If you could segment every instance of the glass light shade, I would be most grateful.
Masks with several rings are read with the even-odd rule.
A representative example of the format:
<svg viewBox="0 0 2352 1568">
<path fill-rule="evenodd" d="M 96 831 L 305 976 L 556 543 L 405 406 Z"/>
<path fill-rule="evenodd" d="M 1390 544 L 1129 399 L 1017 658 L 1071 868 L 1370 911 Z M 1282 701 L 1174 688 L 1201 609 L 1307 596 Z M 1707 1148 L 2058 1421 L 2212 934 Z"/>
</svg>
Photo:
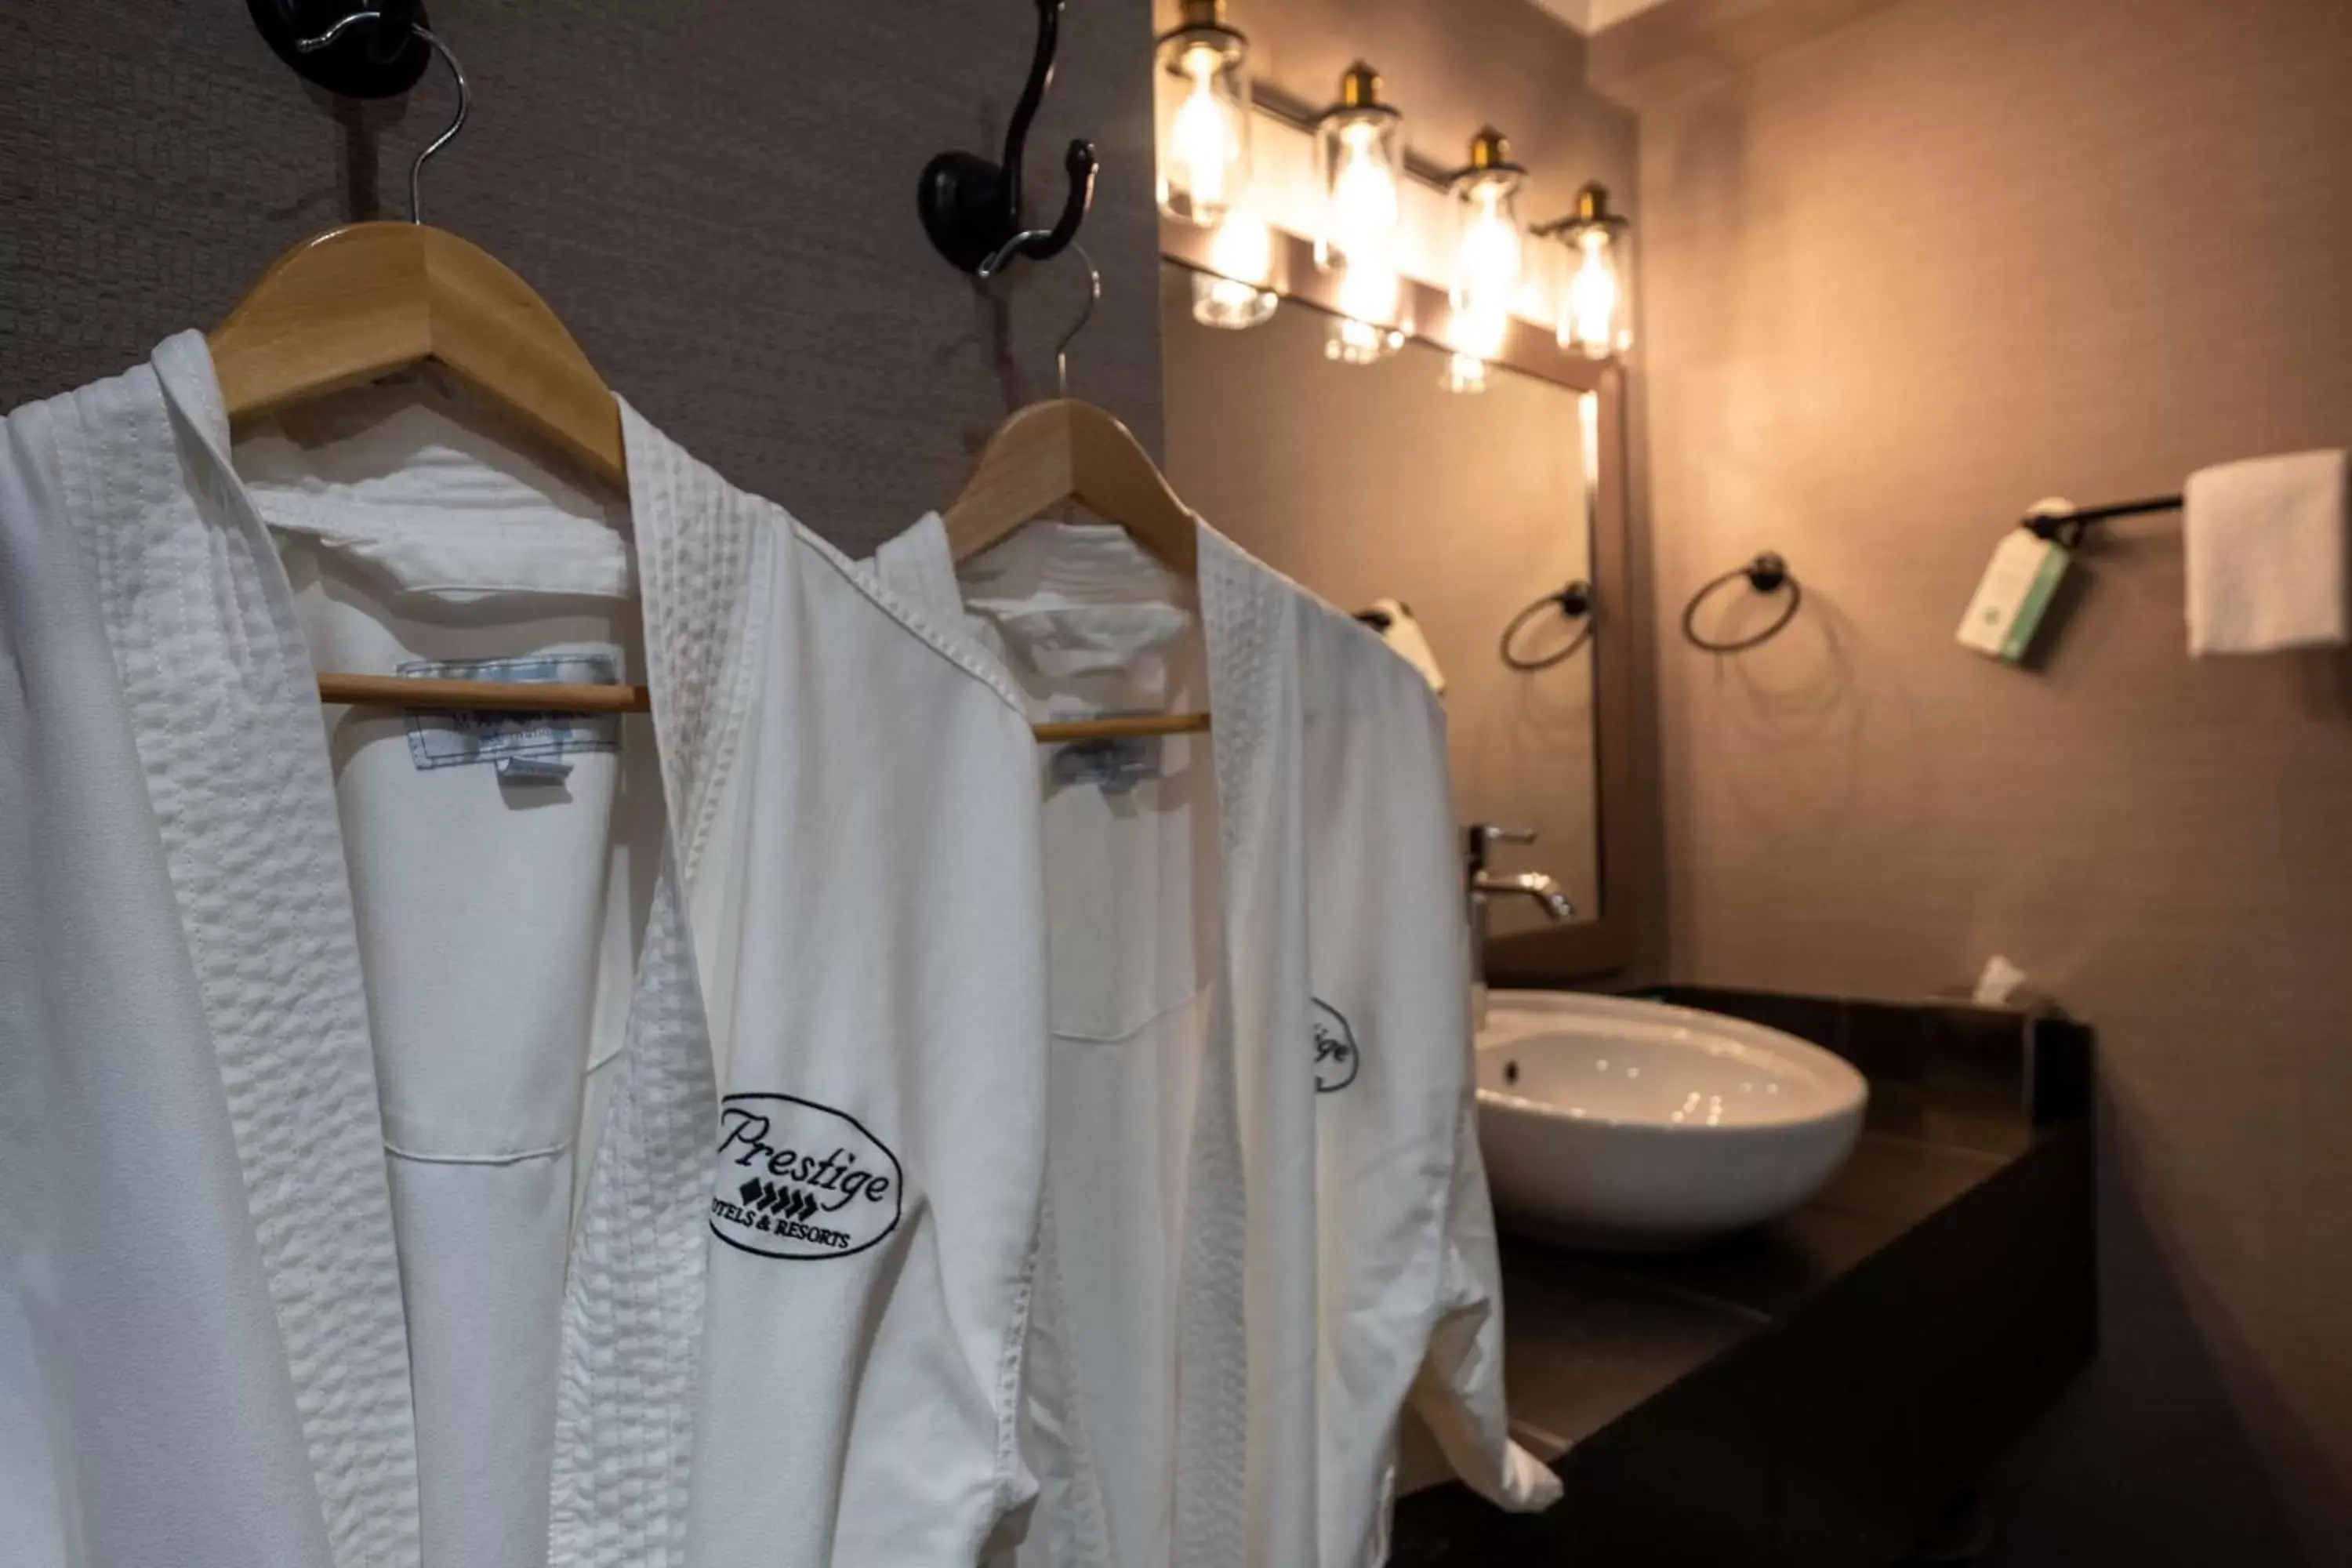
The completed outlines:
<svg viewBox="0 0 2352 1568">
<path fill-rule="evenodd" d="M 1172 99 L 1172 110 L 1162 117 L 1167 129 L 1158 162 L 1158 199 L 1160 209 L 1173 218 L 1207 226 L 1219 223 L 1246 195 L 1250 175 L 1251 92 L 1246 69 L 1246 44 L 1241 35 L 1212 20 L 1185 25 L 1160 39 L 1157 51 L 1159 89 Z"/>
<path fill-rule="evenodd" d="M 1452 182 L 1452 205 L 1454 216 L 1454 253 L 1449 296 L 1457 313 L 1507 318 L 1514 305 L 1523 277 L 1525 243 L 1517 198 L 1521 176 L 1515 168 L 1470 169 Z"/>
<path fill-rule="evenodd" d="M 1596 185 L 1580 192 L 1577 215 L 1558 228 L 1562 273 L 1559 293 L 1558 342 L 1562 348 L 1595 360 L 1624 353 L 1632 345 L 1631 275 L 1627 220 L 1608 211 L 1606 190 Z"/>
<path fill-rule="evenodd" d="M 1266 287 L 1272 266 L 1272 236 L 1265 221 L 1245 211 L 1234 211 L 1219 224 L 1210 242 L 1209 270 L 1192 275 L 1193 317 L 1202 325 L 1239 331 L 1261 324 L 1274 316 L 1280 296 Z"/>
<path fill-rule="evenodd" d="M 1402 211 L 1402 149 L 1400 115 L 1384 105 L 1334 109 L 1320 119 L 1316 134 L 1318 170 L 1323 208 L 1316 243 L 1317 264 L 1328 270 L 1360 268 L 1377 273 L 1395 273 Z"/>
</svg>

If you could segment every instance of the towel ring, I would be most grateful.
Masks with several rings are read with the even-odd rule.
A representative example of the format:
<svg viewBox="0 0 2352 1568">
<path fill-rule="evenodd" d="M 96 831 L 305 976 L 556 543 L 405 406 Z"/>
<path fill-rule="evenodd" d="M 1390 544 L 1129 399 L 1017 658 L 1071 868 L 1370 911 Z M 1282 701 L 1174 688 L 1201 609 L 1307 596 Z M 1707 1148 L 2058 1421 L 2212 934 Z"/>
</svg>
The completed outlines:
<svg viewBox="0 0 2352 1568">
<path fill-rule="evenodd" d="M 1580 579 L 1570 582 L 1559 590 L 1537 600 L 1521 609 L 1507 625 L 1499 639 L 1499 652 L 1503 662 L 1513 670 L 1531 673 L 1547 669 L 1566 660 L 1589 643 L 1594 632 L 1591 584 Z M 1517 634 L 1540 613 L 1555 607 L 1565 618 L 1583 620 L 1582 627 L 1563 647 L 1538 658 L 1525 658 L 1513 652 Z"/>
<path fill-rule="evenodd" d="M 1702 650 L 1718 654 L 1734 653 L 1754 648 L 1776 637 L 1793 620 L 1802 602 L 1802 589 L 1780 554 L 1763 551 L 1748 563 L 1708 581 L 1696 592 L 1684 609 L 1680 626 L 1686 640 Z M 1717 641 L 1702 637 L 1696 629 L 1696 615 L 1705 601 L 1721 588 L 1743 577 L 1753 591 L 1765 595 L 1786 589 L 1787 598 L 1782 611 L 1769 626 L 1744 638 Z"/>
</svg>

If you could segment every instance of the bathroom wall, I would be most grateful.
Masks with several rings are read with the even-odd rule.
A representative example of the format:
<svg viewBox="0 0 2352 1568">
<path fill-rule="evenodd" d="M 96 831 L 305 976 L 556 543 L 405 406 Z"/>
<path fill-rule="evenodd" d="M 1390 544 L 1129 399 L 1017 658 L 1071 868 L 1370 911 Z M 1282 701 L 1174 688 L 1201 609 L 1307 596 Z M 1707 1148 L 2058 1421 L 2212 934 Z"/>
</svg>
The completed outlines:
<svg viewBox="0 0 2352 1568">
<path fill-rule="evenodd" d="M 1951 631 L 1993 544 L 2031 501 L 2056 492 L 2086 503 L 2174 490 L 2199 464 L 2352 440 L 2352 9 L 2332 0 L 1906 0 L 1694 94 L 1643 107 L 1651 546 L 1656 557 L 1672 974 L 1689 982 L 1911 998 L 1964 983 L 1997 951 L 2100 1031 L 2105 1341 L 2097 1369 L 2051 1424 L 2004 1563 L 2341 1563 L 2352 1519 L 2352 657 L 2326 653 L 2191 663 L 2185 655 L 2179 519 L 2128 522 L 2087 560 L 2084 595 L 2040 670 L 2009 669 L 1954 647 Z M 1761 546 L 1786 552 L 1808 595 L 1795 628 L 1766 649 L 1722 661 L 1685 647 L 1671 627 L 1691 589 Z"/>
<path fill-rule="evenodd" d="M 952 496 L 977 445 L 1008 409 L 1052 388 L 1051 346 L 1084 296 L 1075 261 L 1018 268 L 992 301 L 929 249 L 917 221 L 913 189 L 921 165 L 941 148 L 997 149 L 1034 43 L 1034 9 L 1008 0 L 942 0 L 922 6 L 773 7 L 709 0 L 625 6 L 574 0 L 434 0 L 430 16 L 473 79 L 474 118 L 425 177 L 426 216 L 490 249 L 546 296 L 616 391 L 734 481 L 776 498 L 838 543 L 863 549 Z M 239 5 L 98 4 L 0 7 L 0 409 L 121 370 L 168 331 L 215 322 L 283 247 L 352 216 L 404 216 L 409 158 L 446 122 L 455 92 L 437 65 L 409 99 L 362 108 L 316 93 L 270 54 Z M 1075 134 L 1098 142 L 1104 170 L 1084 239 L 1106 275 L 1103 304 L 1074 353 L 1084 391 L 1157 442 L 1160 401 L 1156 243 L 1150 167 L 1150 17 L 1141 6 L 1076 5 L 1065 21 L 1059 70 L 1030 158 L 1035 205 L 1058 207 L 1061 147 Z"/>
</svg>

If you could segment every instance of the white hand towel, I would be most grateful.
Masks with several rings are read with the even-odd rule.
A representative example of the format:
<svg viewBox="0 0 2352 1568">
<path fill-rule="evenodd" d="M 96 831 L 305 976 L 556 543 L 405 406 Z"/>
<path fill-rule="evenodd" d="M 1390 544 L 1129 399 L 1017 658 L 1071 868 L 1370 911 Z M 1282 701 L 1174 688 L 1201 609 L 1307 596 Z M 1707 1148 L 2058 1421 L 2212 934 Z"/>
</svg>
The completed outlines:
<svg viewBox="0 0 2352 1568">
<path fill-rule="evenodd" d="M 2352 619 L 2352 578 L 2347 577 L 2347 455 L 2341 448 L 2252 458 L 2198 470 L 2187 481 L 2184 499 L 2187 571 L 2187 609 L 2191 655 L 2266 652 L 2305 646 L 2343 646 Z"/>
</svg>

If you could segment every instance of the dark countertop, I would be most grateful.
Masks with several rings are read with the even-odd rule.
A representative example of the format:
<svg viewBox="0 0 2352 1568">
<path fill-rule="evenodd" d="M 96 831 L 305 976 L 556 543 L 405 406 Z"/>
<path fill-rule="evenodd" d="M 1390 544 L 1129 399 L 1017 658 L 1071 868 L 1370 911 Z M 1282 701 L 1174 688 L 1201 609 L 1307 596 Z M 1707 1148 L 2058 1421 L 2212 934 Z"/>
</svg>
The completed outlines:
<svg viewBox="0 0 2352 1568">
<path fill-rule="evenodd" d="M 1908 1137 L 1865 1132 L 1848 1164 L 1820 1196 L 1791 1215 L 1718 1245 L 1690 1253 L 1616 1256 L 1572 1251 L 1506 1234 L 1502 1244 L 1510 1406 L 1523 1442 L 1547 1459 L 1601 1429 L 1748 1335 L 1759 1331 L 1936 1213 L 1978 1187 L 2021 1157 L 1934 1144 Z"/>
<path fill-rule="evenodd" d="M 1818 1197 L 1771 1224 L 1695 1252 L 1607 1255 L 1575 1251 L 1507 1233 L 1502 1247 L 1510 1412 L 1521 1440 L 1561 1474 L 1568 1496 L 1544 1516 L 1504 1516 L 1453 1482 L 1406 1497 L 1397 1508 L 1396 1568 L 1448 1563 L 1715 1563 L 1813 1568 L 1895 1563 L 2092 1353 L 2094 1304 L 2087 1030 L 2011 1013 L 1685 991 L 1667 998 L 1789 1028 L 1853 1058 L 1872 1079 L 1873 1104 L 1853 1158 Z"/>
</svg>

